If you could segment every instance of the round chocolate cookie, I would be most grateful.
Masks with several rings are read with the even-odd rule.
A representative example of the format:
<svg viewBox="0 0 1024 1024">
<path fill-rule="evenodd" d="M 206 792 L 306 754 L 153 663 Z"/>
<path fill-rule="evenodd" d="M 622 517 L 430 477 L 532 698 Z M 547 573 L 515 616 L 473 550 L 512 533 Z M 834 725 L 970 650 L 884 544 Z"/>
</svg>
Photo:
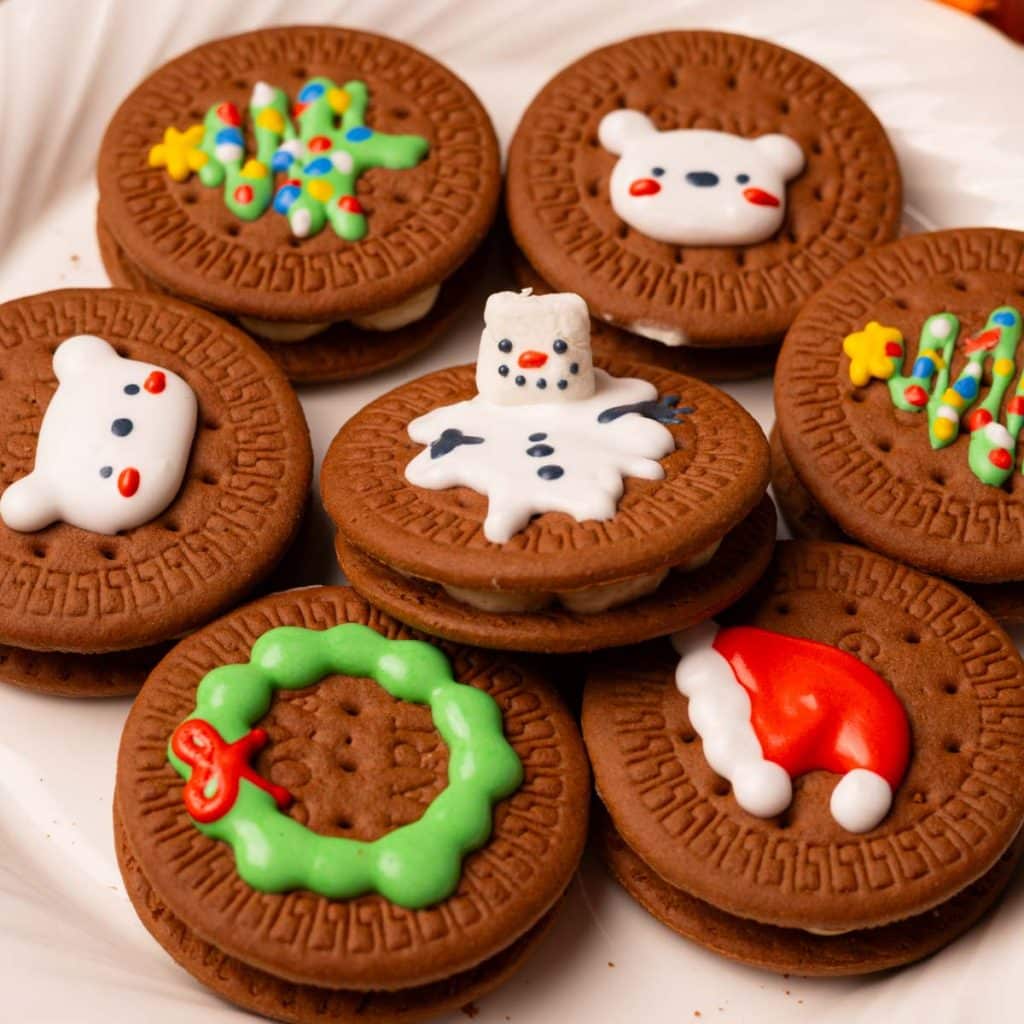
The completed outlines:
<svg viewBox="0 0 1024 1024">
<path fill-rule="evenodd" d="M 663 342 L 720 348 L 778 343 L 804 301 L 847 263 L 897 234 L 901 213 L 901 178 L 894 152 L 879 122 L 858 96 L 817 63 L 762 40 L 712 31 L 673 31 L 632 38 L 592 51 L 558 74 L 540 91 L 522 118 L 509 149 L 507 207 L 512 233 L 527 259 L 553 288 L 580 293 L 598 318 Z"/>
<path fill-rule="evenodd" d="M 361 329 L 350 323 L 338 322 L 308 340 L 286 343 L 275 343 L 254 335 L 254 339 L 273 358 L 289 379 L 296 383 L 323 383 L 355 379 L 390 368 L 412 358 L 446 334 L 462 311 L 483 268 L 486 253 L 479 251 L 442 284 L 434 307 L 422 318 L 395 330 L 375 331 Z M 98 218 L 97 231 L 102 261 L 113 286 L 167 294 L 165 290 L 148 278 L 130 262 L 106 226 Z"/>
<path fill-rule="evenodd" d="M 770 499 L 765 496 L 752 513 L 729 533 L 707 565 L 691 572 L 670 573 L 668 579 L 653 593 L 628 604 L 594 613 L 575 613 L 559 606 L 536 613 L 489 612 L 472 608 L 448 594 L 442 586 L 401 574 L 346 543 L 339 532 L 335 545 L 340 565 L 351 584 L 373 604 L 404 622 L 433 635 L 486 648 L 564 654 L 632 644 L 696 624 L 732 604 L 756 583 L 767 567 L 775 544 L 776 516 Z"/>
<path fill-rule="evenodd" d="M 407 642 L 416 636 L 346 588 L 310 588 L 273 595 L 246 606 L 181 642 L 151 675 L 129 714 L 119 752 L 115 801 L 119 856 L 129 893 L 147 927 L 182 965 L 225 997 L 271 1017 L 302 1022 L 321 1020 L 326 1005 L 342 1019 L 416 1020 L 462 1003 L 501 982 L 519 963 L 543 931 L 581 856 L 586 833 L 589 777 L 582 745 L 569 710 L 533 669 L 472 648 Z"/>
<path fill-rule="evenodd" d="M 1018 466 L 1016 443 L 1024 400 L 1013 369 L 1024 307 L 1024 234 L 996 229 L 956 229 L 906 238 L 873 252 L 839 275 L 806 305 L 788 334 L 775 376 L 775 399 L 781 442 L 799 480 L 845 534 L 883 553 L 943 576 L 984 583 L 1024 580 L 1024 484 Z"/>
<path fill-rule="evenodd" d="M 296 397 L 278 368 L 250 339 L 215 316 L 167 297 L 123 291 L 82 289 L 43 293 L 0 306 L 0 341 L 6 357 L 0 387 L 0 433 L 5 454 L 0 471 L 0 568 L 4 598 L 0 608 L 0 643 L 44 652 L 65 651 L 89 654 L 142 647 L 169 640 L 203 624 L 239 600 L 276 566 L 298 529 L 310 484 L 312 457 L 307 427 Z"/>
<path fill-rule="evenodd" d="M 118 697 L 136 694 L 149 673 L 166 651 L 166 645 L 98 655 L 83 655 L 49 651 L 33 651 L 0 644 L 0 682 L 36 692 L 57 696 L 78 697 Z"/>
<path fill-rule="evenodd" d="M 605 321 L 592 319 L 591 338 L 595 358 L 602 362 L 646 362 L 686 375 L 710 381 L 744 380 L 771 375 L 778 353 L 777 345 L 764 345 L 741 348 L 714 349 L 689 346 L 670 346 L 629 332 Z M 553 291 L 517 249 L 512 256 L 514 276 L 521 288 L 532 288 L 535 293 L 544 294 Z"/>
<path fill-rule="evenodd" d="M 469 87 L 443 65 L 408 45 L 372 33 L 326 26 L 296 26 L 259 30 L 207 43 L 159 67 L 124 100 L 108 126 L 99 155 L 100 218 L 132 266 L 170 292 L 225 313 L 292 325 L 334 322 L 404 306 L 451 277 L 483 241 L 496 212 L 500 183 L 499 149 L 489 117 Z"/>
<path fill-rule="evenodd" d="M 583 728 L 599 794 L 624 842 L 666 884 L 729 915 L 767 925 L 816 933 L 855 932 L 900 923 L 938 907 L 937 929 L 952 916 L 941 908 L 996 867 L 1024 821 L 1024 796 L 1015 781 L 1024 767 L 1024 724 L 1015 710 L 1024 703 L 1024 665 L 1008 637 L 982 609 L 954 587 L 861 548 L 821 542 L 783 542 L 763 583 L 716 627 L 710 623 L 673 637 L 677 653 L 665 642 L 593 663 L 584 694 Z M 752 958 L 770 965 L 772 952 Z"/>
<path fill-rule="evenodd" d="M 1013 877 L 1024 848 L 1024 837 L 1021 833 L 987 873 L 945 903 L 922 914 L 882 926 L 835 935 L 815 934 L 795 928 L 782 928 L 731 915 L 668 884 L 639 858 L 615 831 L 605 812 L 599 812 L 593 830 L 597 851 L 618 882 L 645 909 L 673 931 L 728 958 L 781 974 L 803 976 L 850 976 L 885 970 L 921 960 L 949 944 L 979 921 L 995 904 Z"/>
</svg>

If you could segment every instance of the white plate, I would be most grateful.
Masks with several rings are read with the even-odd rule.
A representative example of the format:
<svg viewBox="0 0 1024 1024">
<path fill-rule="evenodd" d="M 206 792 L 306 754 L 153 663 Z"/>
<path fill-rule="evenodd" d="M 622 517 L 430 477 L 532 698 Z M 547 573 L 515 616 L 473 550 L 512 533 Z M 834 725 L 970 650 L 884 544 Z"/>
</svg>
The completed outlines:
<svg viewBox="0 0 1024 1024">
<path fill-rule="evenodd" d="M 270 24 L 325 22 L 378 29 L 422 47 L 468 79 L 490 110 L 505 143 L 530 96 L 558 69 L 597 44 L 664 27 L 718 27 L 767 37 L 824 63 L 860 92 L 884 122 L 898 150 L 905 178 L 908 228 L 978 224 L 1024 228 L 1024 132 L 1019 109 L 1024 90 L 1024 53 L 981 23 L 925 0 L 785 1 L 569 0 L 556 6 L 548 0 L 317 2 L 159 0 L 6 0 L 0 14 L 0 300 L 62 286 L 106 284 L 93 235 L 95 154 L 105 124 L 122 96 L 162 61 L 206 39 Z M 213 997 L 177 968 L 138 923 L 121 887 L 111 844 L 110 801 L 118 736 L 129 702 L 83 703 L 45 698 L 0 687 L 0 1017 L 25 1024 L 80 1024 L 145 1020 L 148 1024 L 239 1021 L 247 1016 Z M 859 982 L 789 980 L 727 963 L 665 930 L 630 900 L 588 858 L 553 934 L 519 976 L 481 1004 L 478 1022 L 536 1022 L 825 1021 L 835 1024 L 921 1020 L 937 1024 L 1018 1020 L 1024 1000 L 1024 886 L 1015 885 L 999 912 L 945 952 L 911 969 Z M 343 420 L 372 398 L 408 378 L 473 356 L 479 329 L 478 304 L 446 343 L 407 366 L 360 384 L 305 390 L 302 396 L 319 458 Z M 340 581 L 321 512 L 295 582 Z M 768 427 L 772 418 L 770 385 L 763 381 L 728 388 Z"/>
</svg>

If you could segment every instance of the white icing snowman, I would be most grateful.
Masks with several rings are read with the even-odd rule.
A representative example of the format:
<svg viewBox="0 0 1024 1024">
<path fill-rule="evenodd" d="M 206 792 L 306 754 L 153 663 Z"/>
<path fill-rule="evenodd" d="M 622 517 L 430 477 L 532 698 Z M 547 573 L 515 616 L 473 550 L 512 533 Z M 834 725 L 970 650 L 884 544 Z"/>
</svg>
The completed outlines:
<svg viewBox="0 0 1024 1024">
<path fill-rule="evenodd" d="M 611 204 L 617 215 L 639 232 L 658 241 L 688 246 L 728 246 L 752 244 L 768 239 L 781 227 L 786 211 L 786 183 L 804 168 L 804 154 L 798 143 L 784 134 L 770 134 L 751 139 L 725 132 L 701 130 L 659 131 L 649 117 L 638 111 L 623 108 L 606 114 L 598 126 L 600 143 L 619 158 L 610 178 Z"/>
<path fill-rule="evenodd" d="M 53 355 L 53 369 L 59 384 L 46 410 L 39 433 L 33 472 L 9 485 L 0 497 L 0 518 L 7 527 L 24 533 L 39 530 L 58 520 L 97 533 L 110 535 L 139 526 L 157 516 L 171 503 L 182 483 L 195 433 L 197 402 L 194 392 L 179 375 L 157 366 L 120 357 L 109 343 L 98 337 L 83 334 L 64 341 Z"/>
<path fill-rule="evenodd" d="M 498 293 L 488 300 L 477 368 L 478 395 L 469 400 L 432 410 L 409 424 L 409 437 L 427 447 L 410 461 L 404 474 L 410 483 L 430 490 L 466 486 L 489 498 L 483 534 L 494 543 L 505 543 L 528 524 L 532 516 L 550 511 L 564 512 L 579 521 L 610 519 L 615 515 L 627 475 L 656 481 L 665 474 L 658 460 L 675 450 L 674 437 L 664 424 L 677 423 L 689 410 L 676 407 L 677 396 L 661 397 L 648 381 L 614 377 L 592 366 L 587 305 L 575 294 L 533 296 L 528 292 Z"/>
</svg>

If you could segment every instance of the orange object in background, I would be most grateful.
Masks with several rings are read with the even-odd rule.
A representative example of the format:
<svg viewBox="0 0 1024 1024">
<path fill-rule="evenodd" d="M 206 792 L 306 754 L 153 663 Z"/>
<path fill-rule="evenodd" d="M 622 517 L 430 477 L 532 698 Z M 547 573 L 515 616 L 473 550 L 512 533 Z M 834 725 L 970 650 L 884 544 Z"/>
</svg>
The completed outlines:
<svg viewBox="0 0 1024 1024">
<path fill-rule="evenodd" d="M 972 14 L 979 15 L 1017 41 L 1024 42 L 1024 0 L 940 0 L 948 5 Z"/>
</svg>

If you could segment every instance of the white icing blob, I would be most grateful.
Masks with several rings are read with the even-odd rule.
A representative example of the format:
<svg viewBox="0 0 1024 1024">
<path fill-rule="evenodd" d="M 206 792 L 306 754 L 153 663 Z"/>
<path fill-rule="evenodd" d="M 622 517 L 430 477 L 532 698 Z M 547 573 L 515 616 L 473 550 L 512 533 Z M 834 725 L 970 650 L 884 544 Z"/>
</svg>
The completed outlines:
<svg viewBox="0 0 1024 1024">
<path fill-rule="evenodd" d="M 886 815 L 891 807 L 893 792 L 888 782 L 878 774 L 867 769 L 858 768 L 848 772 L 841 778 L 833 791 L 830 801 L 830 812 L 837 823 L 851 833 L 862 833 L 872 830 Z"/>
<path fill-rule="evenodd" d="M 158 516 L 173 500 L 184 476 L 195 431 L 197 404 L 193 391 L 179 375 L 160 367 L 120 357 L 108 342 L 92 335 L 80 335 L 64 341 L 54 353 L 53 368 L 59 384 L 46 410 L 39 433 L 33 472 L 11 484 L 0 497 L 0 518 L 11 529 L 30 533 L 59 520 L 92 532 L 110 535 L 136 527 Z"/>
<path fill-rule="evenodd" d="M 802 171 L 805 157 L 799 145 L 789 136 L 774 134 L 750 139 L 724 132 L 697 130 L 659 131 L 647 116 L 633 109 L 610 111 L 599 124 L 599 139 L 604 147 L 620 157 L 610 178 L 610 198 L 615 213 L 634 229 L 651 238 L 676 245 L 707 246 L 746 245 L 763 241 L 779 230 L 785 217 L 786 183 Z"/>
</svg>

